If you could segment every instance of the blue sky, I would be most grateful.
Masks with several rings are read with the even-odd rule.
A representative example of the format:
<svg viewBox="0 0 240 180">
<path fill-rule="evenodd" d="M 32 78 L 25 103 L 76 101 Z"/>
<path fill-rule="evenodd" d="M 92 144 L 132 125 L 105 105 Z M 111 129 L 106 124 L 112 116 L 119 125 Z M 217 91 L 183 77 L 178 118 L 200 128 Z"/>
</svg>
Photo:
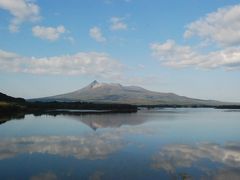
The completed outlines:
<svg viewBox="0 0 240 180">
<path fill-rule="evenodd" d="M 30 98 L 46 96 L 72 91 L 83 87 L 95 79 L 99 81 L 120 83 L 126 85 L 138 85 L 148 89 L 163 92 L 172 92 L 190 97 L 228 101 L 240 101 L 239 91 L 240 87 L 240 32 L 240 5 L 238 0 L 217 0 L 207 1 L 187 0 L 183 1 L 175 0 L 162 1 L 156 0 L 70 0 L 67 1 L 50 0 L 0 0 L 0 91 L 9 95 Z"/>
</svg>

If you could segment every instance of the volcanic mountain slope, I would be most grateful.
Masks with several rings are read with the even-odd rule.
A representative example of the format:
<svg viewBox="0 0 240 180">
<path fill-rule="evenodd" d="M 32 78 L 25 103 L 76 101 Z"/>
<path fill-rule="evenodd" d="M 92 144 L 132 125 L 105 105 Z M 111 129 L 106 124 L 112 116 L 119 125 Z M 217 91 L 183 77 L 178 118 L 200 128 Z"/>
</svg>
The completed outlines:
<svg viewBox="0 0 240 180">
<path fill-rule="evenodd" d="M 220 102 L 211 100 L 207 100 L 195 99 L 177 95 L 173 93 L 166 93 L 156 92 L 150 91 L 140 87 L 134 86 L 124 86 L 120 84 L 112 83 L 100 83 L 95 80 L 87 86 L 79 90 L 72 92 L 64 94 L 48 97 L 43 98 L 35 99 L 35 101 L 67 101 L 65 102 L 74 101 L 94 102 L 99 103 L 119 103 L 139 105 L 220 105 L 225 103 Z"/>
</svg>

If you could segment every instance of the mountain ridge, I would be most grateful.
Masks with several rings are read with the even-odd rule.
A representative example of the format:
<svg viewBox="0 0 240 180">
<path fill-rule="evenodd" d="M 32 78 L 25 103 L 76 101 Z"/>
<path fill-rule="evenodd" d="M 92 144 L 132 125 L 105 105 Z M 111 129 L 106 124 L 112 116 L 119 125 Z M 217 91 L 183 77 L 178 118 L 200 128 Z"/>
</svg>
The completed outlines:
<svg viewBox="0 0 240 180">
<path fill-rule="evenodd" d="M 33 99 L 30 101 L 61 101 L 65 102 L 77 101 L 99 103 L 118 103 L 122 104 L 143 105 L 174 105 L 209 106 L 224 105 L 228 103 L 212 100 L 206 100 L 191 98 L 185 96 L 181 96 L 173 93 L 167 93 L 151 91 L 138 86 L 124 86 L 120 84 L 116 83 L 100 83 L 95 80 L 88 85 L 82 88 L 72 92 L 48 97 Z"/>
</svg>

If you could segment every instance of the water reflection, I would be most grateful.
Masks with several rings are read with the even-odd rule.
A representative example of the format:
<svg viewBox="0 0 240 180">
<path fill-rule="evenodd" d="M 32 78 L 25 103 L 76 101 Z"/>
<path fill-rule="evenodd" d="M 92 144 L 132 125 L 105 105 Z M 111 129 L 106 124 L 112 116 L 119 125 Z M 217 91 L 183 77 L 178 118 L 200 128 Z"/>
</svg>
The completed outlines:
<svg viewBox="0 0 240 180">
<path fill-rule="evenodd" d="M 240 173 L 239 169 L 221 169 L 223 170 L 219 170 L 211 173 L 206 177 L 201 178 L 204 180 L 210 180 L 208 179 L 215 180 L 239 180 L 240 178 Z"/>
<path fill-rule="evenodd" d="M 58 175 L 53 172 L 47 171 L 49 172 L 40 173 L 36 175 L 31 176 L 29 179 L 32 180 L 53 180 L 62 179 L 62 178 L 58 176 Z M 104 175 L 104 172 L 100 171 L 97 171 L 93 172 L 93 173 L 89 175 L 88 180 L 99 180 L 103 179 Z M 69 178 L 72 179 L 71 176 L 71 174 L 69 174 Z"/>
<path fill-rule="evenodd" d="M 149 116 L 143 115 L 142 116 L 135 114 L 106 114 L 104 115 L 84 115 L 84 117 L 82 116 L 70 116 L 70 117 L 87 125 L 95 131 L 100 128 L 118 128 L 125 125 L 132 126 L 136 126 L 144 123 L 149 121 L 151 120 L 147 117 Z"/>
<path fill-rule="evenodd" d="M 52 172 L 48 172 L 44 173 L 41 173 L 37 175 L 31 177 L 30 180 L 57 180 L 58 179 L 56 174 L 55 174 Z"/>
<path fill-rule="evenodd" d="M 14 114 L 10 115 L 12 114 L 8 115 L 0 115 L 0 125 L 7 122 L 8 121 L 12 120 L 13 119 L 20 119 L 18 120 L 23 119 L 24 119 L 25 115 L 25 114 L 20 113 L 18 114 Z"/>
<path fill-rule="evenodd" d="M 121 149 L 131 142 L 124 139 L 125 135 L 135 134 L 136 135 L 151 135 L 155 133 L 149 128 L 135 128 L 127 127 L 122 129 L 117 129 L 113 131 L 106 131 L 98 133 L 87 133 L 80 136 L 38 136 L 14 137 L 0 138 L 0 160 L 1 160 L 13 157 L 19 154 L 26 154 L 37 153 L 57 155 L 66 157 L 67 156 L 72 156 L 78 159 L 89 159 L 87 160 L 103 159 L 107 158 L 107 156 Z"/>
<path fill-rule="evenodd" d="M 236 112 L 223 112 L 215 110 L 198 110 L 200 109 L 188 110 L 182 109 L 180 110 L 161 110 L 141 111 L 135 114 L 118 114 L 64 115 L 54 117 L 52 116 L 38 116 L 26 115 L 24 119 L 20 121 L 11 121 L 0 126 L 0 167 L 2 171 L 0 174 L 0 179 L 11 179 L 11 172 L 26 179 L 89 179 L 93 180 L 106 179 L 194 179 L 240 179 L 240 161 L 239 120 L 240 114 Z M 29 171 L 22 173 L 26 168 Z M 193 129 L 194 125 L 199 128 Z"/>
<path fill-rule="evenodd" d="M 67 114 L 58 113 L 56 110 L 55 114 L 44 114 L 34 115 L 35 117 L 39 117 L 47 115 L 47 116 L 58 117 L 64 117 L 73 119 L 81 122 L 87 125 L 94 130 L 96 130 L 100 128 L 118 128 L 122 126 L 127 125 L 134 126 L 142 124 L 149 121 L 152 121 L 151 116 L 149 117 L 148 115 L 144 114 L 133 114 L 129 113 L 123 114 L 116 113 L 94 114 L 95 113 L 78 114 L 74 115 L 74 113 Z M 13 120 L 19 119 L 20 120 L 25 118 L 25 114 L 16 114 L 18 115 L 14 115 L 0 116 L 0 124 L 2 124 L 8 121 Z"/>
<path fill-rule="evenodd" d="M 104 172 L 100 171 L 95 171 L 94 173 L 89 176 L 89 180 L 101 180 L 103 178 L 104 174 Z"/>
<path fill-rule="evenodd" d="M 45 153 L 54 155 L 67 156 L 72 156 L 78 159 L 91 159 L 89 160 L 98 159 L 103 159 L 110 154 L 118 150 L 123 147 L 123 143 L 119 135 L 115 135 L 106 133 L 107 134 L 97 134 L 80 137 L 74 136 L 61 137 L 61 136 L 24 137 L 14 138 L 2 138 L 0 144 L 0 160 L 13 157 L 19 154 L 23 154 L 28 153 L 28 154 L 35 153 Z"/>
<path fill-rule="evenodd" d="M 152 158 L 152 162 L 151 167 L 155 169 L 163 170 L 171 174 L 175 174 L 180 169 L 185 168 L 192 168 L 190 169 L 196 168 L 201 171 L 202 171 L 212 177 L 211 179 L 223 179 L 227 177 L 233 177 L 229 179 L 233 179 L 237 177 L 240 178 L 240 170 L 239 172 L 240 164 L 240 142 L 229 142 L 224 145 L 215 144 L 211 143 L 200 143 L 195 145 L 177 144 L 168 145 L 161 148 L 159 152 L 155 154 Z M 220 167 L 225 169 L 219 170 L 219 172 L 211 172 L 212 167 L 206 161 L 210 161 L 210 163 L 214 163 L 216 165 L 213 167 Z"/>
</svg>

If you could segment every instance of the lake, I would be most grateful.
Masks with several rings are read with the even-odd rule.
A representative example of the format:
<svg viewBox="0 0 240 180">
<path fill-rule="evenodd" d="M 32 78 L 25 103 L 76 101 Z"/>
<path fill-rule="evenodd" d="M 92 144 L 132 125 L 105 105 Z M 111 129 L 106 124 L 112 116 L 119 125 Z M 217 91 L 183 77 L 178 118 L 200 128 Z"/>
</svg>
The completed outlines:
<svg viewBox="0 0 240 180">
<path fill-rule="evenodd" d="M 186 108 L 172 109 L 164 109 L 142 110 L 136 113 L 124 114 L 105 114 L 63 115 L 54 116 L 46 115 L 39 116 L 27 115 L 21 119 L 13 119 L 0 125 L 0 180 L 9 179 L 29 179 L 33 180 L 42 179 L 87 179 L 91 180 L 112 179 L 116 180 L 137 179 L 227 179 L 231 180 L 240 179 L 240 111 L 223 110 L 217 109 Z"/>
</svg>

